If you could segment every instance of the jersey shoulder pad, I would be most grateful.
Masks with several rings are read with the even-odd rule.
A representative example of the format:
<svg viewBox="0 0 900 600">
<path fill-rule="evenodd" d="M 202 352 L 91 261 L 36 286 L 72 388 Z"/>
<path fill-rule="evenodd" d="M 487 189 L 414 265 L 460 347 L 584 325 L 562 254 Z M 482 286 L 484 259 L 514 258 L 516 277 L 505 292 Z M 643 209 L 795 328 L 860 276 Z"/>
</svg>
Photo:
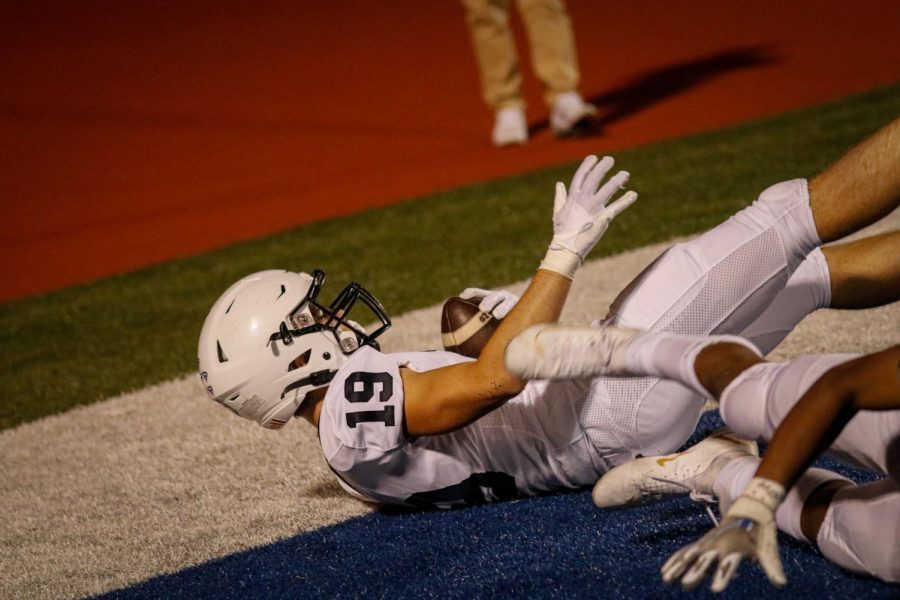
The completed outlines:
<svg viewBox="0 0 900 600">
<path fill-rule="evenodd" d="M 386 451 L 397 447 L 405 441 L 403 422 L 403 388 L 398 366 L 395 360 L 371 348 L 365 347 L 356 352 L 351 359 L 341 367 L 332 381 L 326 394 L 319 425 L 321 442 L 328 458 L 337 453 L 341 446 L 356 449 Z"/>
</svg>

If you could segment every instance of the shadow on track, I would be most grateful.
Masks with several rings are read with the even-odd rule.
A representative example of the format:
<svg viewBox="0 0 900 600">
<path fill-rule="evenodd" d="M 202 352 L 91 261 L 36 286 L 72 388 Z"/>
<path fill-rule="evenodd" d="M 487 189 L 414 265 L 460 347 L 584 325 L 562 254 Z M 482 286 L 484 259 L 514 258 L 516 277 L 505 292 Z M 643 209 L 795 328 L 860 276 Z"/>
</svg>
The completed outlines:
<svg viewBox="0 0 900 600">
<path fill-rule="evenodd" d="M 765 46 L 737 48 L 697 59 L 660 67 L 635 77 L 618 88 L 587 97 L 586 100 L 599 107 L 601 115 L 592 133 L 600 133 L 604 127 L 628 117 L 664 100 L 682 93 L 727 73 L 742 69 L 758 68 L 778 63 L 779 56 Z M 532 135 L 549 127 L 549 121 L 545 119 L 530 126 L 529 130 Z"/>
</svg>

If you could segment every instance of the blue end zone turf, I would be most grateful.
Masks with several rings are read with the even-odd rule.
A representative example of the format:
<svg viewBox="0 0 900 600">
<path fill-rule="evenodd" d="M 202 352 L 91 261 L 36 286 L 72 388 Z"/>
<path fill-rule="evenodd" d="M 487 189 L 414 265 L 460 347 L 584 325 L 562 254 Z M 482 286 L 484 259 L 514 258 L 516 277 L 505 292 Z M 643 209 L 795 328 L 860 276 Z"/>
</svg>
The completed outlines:
<svg viewBox="0 0 900 600">
<path fill-rule="evenodd" d="M 688 592 L 662 584 L 658 571 L 666 556 L 708 531 L 712 524 L 703 507 L 684 498 L 633 509 L 605 512 L 594 509 L 589 493 L 584 491 L 442 512 L 377 513 L 230 556 L 107 594 L 102 598 L 246 598 L 250 597 L 383 598 L 626 598 L 713 597 L 706 588 Z M 847 573 L 827 561 L 816 549 L 781 535 L 781 556 L 789 582 L 782 591 L 770 586 L 758 565 L 743 565 L 736 580 L 721 598 L 900 598 L 900 587 Z M 705 415 L 690 444 L 721 424 L 716 415 Z M 871 476 L 828 463 L 822 465 L 842 472 L 857 481 L 872 480 Z"/>
</svg>

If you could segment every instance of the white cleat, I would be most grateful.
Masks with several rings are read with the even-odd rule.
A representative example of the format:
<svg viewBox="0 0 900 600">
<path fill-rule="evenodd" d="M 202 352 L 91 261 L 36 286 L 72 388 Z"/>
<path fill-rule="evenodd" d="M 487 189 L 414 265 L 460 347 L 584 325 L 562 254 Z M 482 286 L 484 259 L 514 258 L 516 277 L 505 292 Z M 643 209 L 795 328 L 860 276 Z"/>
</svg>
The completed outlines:
<svg viewBox="0 0 900 600">
<path fill-rule="evenodd" d="M 523 109 L 516 107 L 498 110 L 495 116 L 495 121 L 492 133 L 492 144 L 499 147 L 514 145 L 522 145 L 526 143 L 528 139 L 528 128 Z"/>
<path fill-rule="evenodd" d="M 627 366 L 626 351 L 630 341 L 643 332 L 610 326 L 592 327 L 570 327 L 552 324 L 541 324 L 530 327 L 512 339 L 505 351 L 505 364 L 508 371 L 515 376 L 525 380 L 536 379 L 566 379 L 610 375 L 632 375 Z"/>
<path fill-rule="evenodd" d="M 702 441 L 682 452 L 664 456 L 639 458 L 613 468 L 597 481 L 593 489 L 592 496 L 594 503 L 601 508 L 626 507 L 665 499 L 690 493 L 692 498 L 710 501 L 713 495 L 712 487 L 716 477 L 723 466 L 732 460 L 746 456 L 758 456 L 758 449 L 755 442 L 740 439 L 726 427 L 715 431 Z"/>
<path fill-rule="evenodd" d="M 595 105 L 585 102 L 581 95 L 574 91 L 564 93 L 557 96 L 552 105 L 549 122 L 554 135 L 559 138 L 575 138 L 595 133 L 599 125 L 599 111 Z"/>
</svg>

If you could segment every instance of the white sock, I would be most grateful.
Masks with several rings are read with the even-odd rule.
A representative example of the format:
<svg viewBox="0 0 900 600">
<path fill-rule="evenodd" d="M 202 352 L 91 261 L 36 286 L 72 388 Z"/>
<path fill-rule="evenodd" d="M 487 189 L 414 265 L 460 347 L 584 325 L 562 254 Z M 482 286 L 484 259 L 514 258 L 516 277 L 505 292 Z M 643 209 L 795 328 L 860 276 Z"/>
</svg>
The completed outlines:
<svg viewBox="0 0 900 600">
<path fill-rule="evenodd" d="M 733 336 L 686 336 L 664 333 L 647 333 L 639 335 L 632 340 L 626 350 L 626 358 L 629 368 L 635 375 L 665 378 L 679 382 L 705 397 L 710 397 L 709 393 L 698 379 L 694 367 L 695 359 L 703 349 L 711 345 L 726 342 L 738 343 L 752 349 L 758 353 L 752 345 L 744 339 Z"/>
<path fill-rule="evenodd" d="M 753 477 L 760 462 L 759 457 L 745 456 L 733 460 L 724 466 L 720 471 L 713 484 L 713 492 L 719 500 L 719 512 L 724 515 L 733 503 L 740 495 Z"/>
</svg>

